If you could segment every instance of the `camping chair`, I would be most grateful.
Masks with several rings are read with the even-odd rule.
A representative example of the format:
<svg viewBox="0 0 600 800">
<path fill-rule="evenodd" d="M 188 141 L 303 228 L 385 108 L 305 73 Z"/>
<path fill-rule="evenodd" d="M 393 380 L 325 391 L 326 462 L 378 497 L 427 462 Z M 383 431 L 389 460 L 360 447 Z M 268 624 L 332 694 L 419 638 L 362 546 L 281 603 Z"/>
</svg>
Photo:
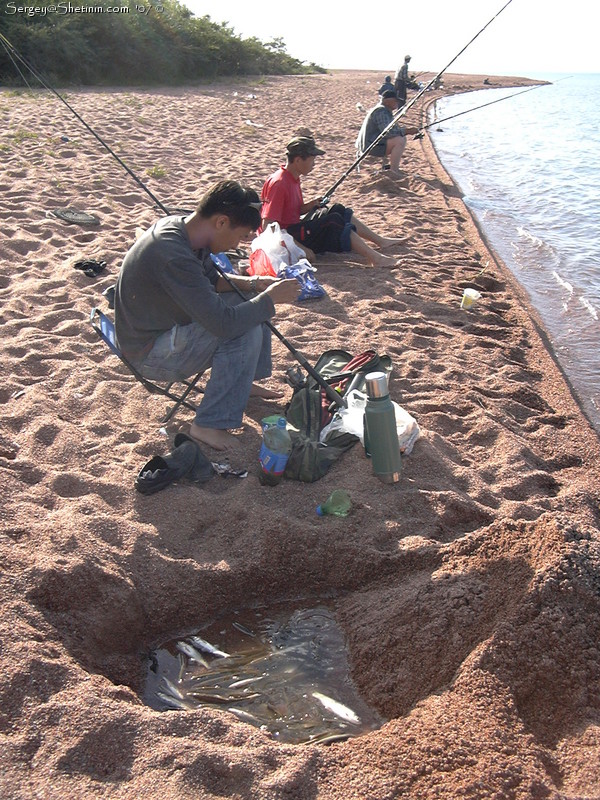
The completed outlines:
<svg viewBox="0 0 600 800">
<path fill-rule="evenodd" d="M 161 394 L 175 402 L 160 422 L 166 423 L 174 416 L 181 405 L 195 412 L 196 407 L 187 401 L 188 395 L 193 391 L 201 394 L 204 390 L 196 385 L 202 374 L 202 371 L 191 381 L 183 379 L 171 382 L 164 386 L 157 384 L 142 376 L 139 372 L 124 356 L 117 345 L 114 324 L 102 311 L 94 306 L 90 315 L 90 322 L 95 331 L 110 349 L 121 361 L 141 384 L 151 393 Z M 182 384 L 185 388 L 179 395 L 172 390 L 173 384 Z"/>
</svg>

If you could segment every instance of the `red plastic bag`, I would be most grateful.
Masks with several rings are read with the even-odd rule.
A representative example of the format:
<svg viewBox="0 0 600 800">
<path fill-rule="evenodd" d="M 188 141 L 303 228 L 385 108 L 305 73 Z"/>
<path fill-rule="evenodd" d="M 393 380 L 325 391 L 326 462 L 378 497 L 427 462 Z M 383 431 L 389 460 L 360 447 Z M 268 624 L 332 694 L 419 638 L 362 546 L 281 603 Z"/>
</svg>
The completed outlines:
<svg viewBox="0 0 600 800">
<path fill-rule="evenodd" d="M 276 277 L 276 273 L 268 256 L 262 249 L 258 249 L 250 253 L 249 261 L 249 265 L 247 268 L 247 274 L 257 276 L 271 276 Z"/>
</svg>

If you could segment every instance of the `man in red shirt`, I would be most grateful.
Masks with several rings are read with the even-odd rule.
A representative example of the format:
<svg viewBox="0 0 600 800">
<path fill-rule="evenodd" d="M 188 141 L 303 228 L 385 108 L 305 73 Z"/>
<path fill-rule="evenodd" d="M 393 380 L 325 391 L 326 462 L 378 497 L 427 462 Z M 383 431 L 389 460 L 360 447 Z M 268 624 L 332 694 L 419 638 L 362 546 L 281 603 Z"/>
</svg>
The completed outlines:
<svg viewBox="0 0 600 800">
<path fill-rule="evenodd" d="M 271 222 L 278 222 L 281 228 L 286 230 L 306 253 L 308 260 L 314 260 L 315 253 L 330 252 L 354 252 L 364 257 L 371 266 L 397 266 L 397 259 L 373 249 L 365 240 L 369 241 L 382 248 L 400 244 L 404 240 L 380 236 L 356 219 L 351 209 L 335 203 L 331 208 L 321 207 L 322 197 L 304 203 L 301 187 L 300 178 L 310 173 L 314 167 L 316 157 L 325 153 L 316 146 L 314 138 L 310 136 L 295 136 L 286 147 L 286 163 L 264 182 L 261 198 L 263 202 L 261 213 L 263 230 Z"/>
</svg>

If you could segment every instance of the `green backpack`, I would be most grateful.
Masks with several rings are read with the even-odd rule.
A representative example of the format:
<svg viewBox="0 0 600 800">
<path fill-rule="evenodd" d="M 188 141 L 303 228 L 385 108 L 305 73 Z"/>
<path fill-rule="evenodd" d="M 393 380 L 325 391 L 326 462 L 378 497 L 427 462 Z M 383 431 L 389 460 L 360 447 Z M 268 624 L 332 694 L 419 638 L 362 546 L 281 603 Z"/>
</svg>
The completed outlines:
<svg viewBox="0 0 600 800">
<path fill-rule="evenodd" d="M 355 435 L 340 431 L 332 431 L 322 443 L 319 439 L 321 431 L 330 421 L 335 410 L 321 387 L 313 377 L 297 378 L 297 370 L 294 384 L 295 390 L 286 412 L 292 444 L 292 448 L 284 474 L 286 478 L 312 483 L 324 476 L 335 461 L 345 452 L 354 446 L 359 439 Z M 368 372 L 380 369 L 389 372 L 391 368 L 391 361 L 388 356 L 379 356 L 372 349 L 354 357 L 344 350 L 328 350 L 320 357 L 315 365 L 315 370 L 337 391 L 344 394 L 354 388 L 364 388 L 364 377 Z"/>
</svg>

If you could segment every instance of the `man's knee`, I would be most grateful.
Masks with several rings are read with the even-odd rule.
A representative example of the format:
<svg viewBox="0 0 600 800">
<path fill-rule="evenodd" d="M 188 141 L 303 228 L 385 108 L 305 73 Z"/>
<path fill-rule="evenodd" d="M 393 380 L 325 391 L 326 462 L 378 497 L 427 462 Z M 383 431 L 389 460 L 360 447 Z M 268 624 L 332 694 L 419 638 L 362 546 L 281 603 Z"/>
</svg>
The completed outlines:
<svg viewBox="0 0 600 800">
<path fill-rule="evenodd" d="M 406 142 L 406 138 L 402 136 L 396 136 L 388 139 L 387 146 L 387 156 L 394 152 L 403 152 Z"/>
</svg>

